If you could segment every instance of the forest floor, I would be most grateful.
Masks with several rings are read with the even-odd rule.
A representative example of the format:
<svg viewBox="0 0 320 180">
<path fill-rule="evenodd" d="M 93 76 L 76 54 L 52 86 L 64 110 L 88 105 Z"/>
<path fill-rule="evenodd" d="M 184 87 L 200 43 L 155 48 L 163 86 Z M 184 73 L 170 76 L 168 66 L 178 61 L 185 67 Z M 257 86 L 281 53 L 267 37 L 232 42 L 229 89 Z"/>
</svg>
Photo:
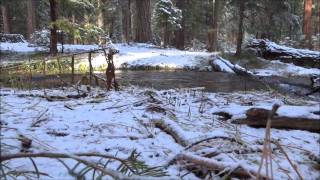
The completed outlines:
<svg viewBox="0 0 320 180">
<path fill-rule="evenodd" d="M 1 137 L 1 156 L 22 152 L 37 153 L 43 152 L 71 154 L 78 153 L 91 153 L 106 154 L 124 159 L 129 157 L 135 151 L 139 154 L 138 159 L 151 167 L 158 166 L 168 174 L 162 179 L 190 179 L 213 178 L 219 171 L 223 175 L 233 174 L 241 169 L 241 173 L 255 174 L 259 168 L 265 135 L 265 128 L 255 128 L 244 125 L 234 124 L 237 120 L 246 116 L 246 111 L 251 108 L 260 108 L 271 109 L 275 103 L 280 105 L 277 115 L 320 119 L 319 111 L 320 105 L 316 100 L 295 96 L 285 96 L 275 91 L 264 90 L 258 91 L 252 89 L 244 91 L 208 92 L 202 88 L 176 88 L 179 80 L 173 78 L 167 83 L 169 76 L 165 76 L 166 90 L 145 88 L 134 86 L 125 86 L 119 91 L 110 91 L 97 87 L 93 88 L 81 87 L 78 93 L 77 88 L 63 87 L 57 89 L 25 90 L 1 87 L 0 96 L 1 109 L 0 113 Z M 307 131 L 297 130 L 287 130 L 271 128 L 273 173 L 275 179 L 298 179 L 300 175 L 309 179 L 319 179 L 319 134 Z M 210 61 L 215 53 L 188 51 L 182 51 L 174 49 L 164 49 L 146 44 L 114 44 L 120 52 L 114 58 L 116 68 L 140 69 L 146 69 L 150 68 L 172 70 L 183 69 L 201 71 L 211 71 Z M 15 176 L 27 176 L 33 178 L 41 172 L 43 179 L 74 179 L 72 175 L 84 173 L 87 178 L 92 177 L 95 171 L 87 168 L 82 164 L 78 166 L 75 160 L 67 159 L 61 164 L 60 158 L 50 159 L 41 157 L 31 159 L 21 158 L 3 161 L 2 173 Z M 252 61 L 232 60 L 260 76 L 301 76 L 320 75 L 319 69 L 301 67 L 276 61 L 271 62 L 260 58 L 256 58 Z M 16 45 L 1 42 L 0 47 L 1 51 L 9 51 L 17 53 L 45 51 L 36 47 L 29 47 L 25 44 Z M 187 161 L 176 157 L 187 157 L 208 164 L 220 164 L 216 171 L 209 171 L 210 168 L 202 168 Z M 224 81 L 223 72 L 205 76 L 198 71 L 191 79 L 203 78 L 203 84 L 210 84 L 210 78 L 215 78 Z M 75 52 L 97 48 L 95 45 L 65 45 L 66 51 Z M 104 66 L 106 61 L 104 55 L 98 55 L 92 59 L 94 67 Z M 85 157 L 87 161 L 105 164 L 107 160 L 94 157 Z M 114 161 L 108 161 L 106 168 L 116 170 L 119 165 Z M 31 140 L 31 145 L 23 145 L 24 139 Z M 86 92 L 85 96 L 78 97 L 80 91 Z M 287 157 L 295 164 L 297 168 L 292 167 Z M 235 84 L 226 81 L 233 90 Z M 267 168 L 263 167 L 261 173 L 265 174 Z M 78 64 L 87 63 L 87 58 Z M 227 79 L 235 79 L 235 74 Z M 69 172 L 65 165 L 70 167 Z M 0 61 L 5 64 L 5 59 Z M 167 84 L 173 84 L 171 88 Z"/>
<path fill-rule="evenodd" d="M 225 93 L 212 93 L 206 92 L 201 89 L 187 89 L 158 90 L 133 87 L 127 87 L 119 91 L 111 91 L 107 92 L 103 89 L 92 88 L 87 97 L 76 99 L 69 98 L 63 99 L 57 97 L 77 94 L 73 88 L 66 88 L 24 91 L 10 88 L 1 88 L 1 149 L 2 155 L 18 153 L 22 151 L 33 153 L 45 152 L 58 153 L 93 153 L 108 154 L 123 158 L 127 158 L 134 149 L 141 155 L 137 158 L 150 166 L 162 166 L 167 175 L 164 179 L 198 179 L 202 174 L 196 175 L 187 170 L 189 164 L 181 160 L 172 162 L 172 159 L 182 154 L 198 158 L 204 157 L 209 162 L 218 163 L 224 167 L 226 172 L 238 168 L 257 173 L 262 153 L 265 132 L 265 128 L 254 128 L 244 125 L 237 125 L 232 122 L 245 116 L 246 110 L 253 107 L 269 109 L 276 103 L 280 105 L 277 114 L 298 117 L 320 118 L 315 112 L 320 110 L 318 102 L 295 98 L 289 99 L 275 93 L 254 91 L 249 92 Z M 296 166 L 300 174 L 308 179 L 319 179 L 319 165 L 314 158 L 318 158 L 319 148 L 319 134 L 300 130 L 282 130 L 271 128 L 271 139 L 280 143 L 290 159 Z M 43 173 L 41 180 L 51 177 L 51 179 L 73 179 L 67 169 L 57 159 L 41 158 L 33 158 L 39 172 Z M 286 157 L 275 144 L 271 144 L 272 151 L 273 171 L 275 179 L 298 179 L 297 173 L 290 165 Z M 30 172 L 34 171 L 32 163 L 29 159 L 22 158 L 5 161 L 4 171 L 16 176 L 20 172 Z M 21 136 L 32 140 L 31 147 L 21 148 Z M 75 160 L 63 160 L 65 164 L 71 168 L 77 164 Z M 116 170 L 117 166 L 113 160 L 107 166 L 107 168 Z M 74 169 L 75 175 L 85 168 L 83 164 Z M 216 112 L 225 112 L 232 116 L 226 119 Z M 84 175 L 90 179 L 93 174 L 93 169 Z M 88 158 L 89 162 L 98 162 L 99 158 Z M 35 174 L 20 173 L 20 176 L 25 175 L 35 178 Z M 176 133 L 177 138 L 168 132 L 169 128 Z M 159 122 L 167 128 L 159 127 Z M 215 176 L 209 173 L 206 178 Z M 201 142 L 202 138 L 209 140 Z M 262 173 L 266 172 L 264 167 Z"/>
</svg>

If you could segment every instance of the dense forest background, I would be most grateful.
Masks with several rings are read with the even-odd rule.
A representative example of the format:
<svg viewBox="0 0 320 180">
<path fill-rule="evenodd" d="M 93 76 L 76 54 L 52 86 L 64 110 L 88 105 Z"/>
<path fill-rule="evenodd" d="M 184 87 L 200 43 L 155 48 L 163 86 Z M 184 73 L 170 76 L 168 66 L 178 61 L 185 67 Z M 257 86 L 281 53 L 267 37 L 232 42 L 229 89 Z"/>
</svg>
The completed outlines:
<svg viewBox="0 0 320 180">
<path fill-rule="evenodd" d="M 240 54 L 242 42 L 249 38 L 265 38 L 292 46 L 313 49 L 319 49 L 319 44 L 315 43 L 319 40 L 320 32 L 320 1 L 316 0 L 191 0 L 1 0 L 1 31 L 5 33 L 20 33 L 30 40 L 34 32 L 46 29 L 63 30 L 66 43 L 82 44 L 97 43 L 99 37 L 104 35 L 110 37 L 113 42 L 151 42 L 166 47 L 175 47 L 179 49 L 205 49 L 209 51 L 224 50 L 234 48 Z"/>
</svg>

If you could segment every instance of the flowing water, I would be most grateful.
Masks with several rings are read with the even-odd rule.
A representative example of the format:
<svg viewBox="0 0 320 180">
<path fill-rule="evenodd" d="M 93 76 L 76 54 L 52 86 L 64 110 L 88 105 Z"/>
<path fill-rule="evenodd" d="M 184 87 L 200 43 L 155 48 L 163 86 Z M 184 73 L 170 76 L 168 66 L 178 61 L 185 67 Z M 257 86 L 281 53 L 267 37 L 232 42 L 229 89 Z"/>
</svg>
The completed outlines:
<svg viewBox="0 0 320 180">
<path fill-rule="evenodd" d="M 226 73 L 218 72 L 179 71 L 126 71 L 120 70 L 116 72 L 116 79 L 121 86 L 136 85 L 134 86 L 150 87 L 158 90 L 178 88 L 188 88 L 203 87 L 205 91 L 212 92 L 230 92 L 243 91 L 262 90 L 264 91 L 272 89 L 282 93 L 302 96 L 310 91 L 310 80 L 305 77 L 295 77 L 287 78 L 276 76 L 253 78 Z M 62 74 L 58 79 L 56 75 L 50 75 L 44 76 L 39 74 L 37 75 L 32 75 L 32 77 L 25 75 L 16 81 L 24 83 L 25 87 L 40 88 L 47 87 L 45 88 L 59 87 L 69 85 L 63 82 L 71 83 L 71 74 Z M 84 75 L 82 74 L 76 74 L 74 82 L 78 82 Z M 0 78 L 0 84 L 8 85 L 5 80 Z M 104 82 L 99 81 L 99 86 L 103 87 L 105 86 Z M 105 75 L 101 73 L 94 73 L 101 77 L 105 77 Z M 96 85 L 95 79 L 93 79 L 91 84 Z"/>
</svg>

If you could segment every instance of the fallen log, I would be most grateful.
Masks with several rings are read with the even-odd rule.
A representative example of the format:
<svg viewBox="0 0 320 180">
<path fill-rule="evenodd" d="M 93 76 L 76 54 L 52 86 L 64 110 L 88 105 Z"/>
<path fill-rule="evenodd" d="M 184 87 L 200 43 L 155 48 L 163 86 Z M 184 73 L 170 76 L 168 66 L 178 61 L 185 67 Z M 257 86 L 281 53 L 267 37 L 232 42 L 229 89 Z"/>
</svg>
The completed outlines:
<svg viewBox="0 0 320 180">
<path fill-rule="evenodd" d="M 253 73 L 238 65 L 239 64 L 234 64 L 227 60 L 217 55 L 213 57 L 213 58 L 209 63 L 211 66 L 213 70 L 213 71 L 220 72 L 233 73 L 238 75 L 247 76 L 251 76 Z"/>
<path fill-rule="evenodd" d="M 272 123 L 271 128 L 282 129 L 287 129 L 304 130 L 312 132 L 316 132 L 319 133 L 320 131 L 320 120 L 316 119 L 301 117 L 291 117 L 278 115 L 276 114 L 272 119 Z M 260 128 L 261 127 L 266 127 L 268 114 L 269 114 L 269 110 L 261 108 L 250 108 L 246 113 L 247 117 L 243 119 L 239 119 L 232 121 L 232 123 L 239 124 L 245 124 L 249 126 Z"/>
<path fill-rule="evenodd" d="M 279 60 L 286 63 L 292 63 L 298 66 L 310 67 L 315 68 L 320 68 L 320 52 L 303 49 L 297 49 L 280 45 L 277 44 L 268 40 L 260 39 L 254 39 L 246 45 L 246 49 L 249 51 L 253 51 L 257 55 L 266 59 L 271 60 Z"/>
</svg>

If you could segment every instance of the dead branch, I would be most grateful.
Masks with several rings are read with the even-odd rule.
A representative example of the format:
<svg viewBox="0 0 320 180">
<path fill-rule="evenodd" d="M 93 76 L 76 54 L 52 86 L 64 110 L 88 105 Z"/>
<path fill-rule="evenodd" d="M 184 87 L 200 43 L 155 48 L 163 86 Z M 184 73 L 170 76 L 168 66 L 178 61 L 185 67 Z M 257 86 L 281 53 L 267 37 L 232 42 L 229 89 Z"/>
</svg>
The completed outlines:
<svg viewBox="0 0 320 180">
<path fill-rule="evenodd" d="M 274 104 L 271 111 L 270 111 L 268 115 L 264 141 L 262 154 L 260 163 L 258 171 L 258 175 L 257 179 L 259 179 L 260 173 L 262 168 L 263 162 L 265 162 L 266 174 L 269 179 L 269 168 L 270 166 L 271 179 L 273 179 L 273 175 L 272 158 L 271 139 L 271 131 L 270 133 L 271 124 L 273 117 L 280 106 L 278 104 Z"/>
<path fill-rule="evenodd" d="M 175 126 L 174 123 L 175 122 L 171 122 L 168 120 L 159 119 L 157 120 L 153 120 L 154 125 L 158 128 L 172 136 L 175 141 L 179 144 L 185 147 L 188 145 L 188 141 L 182 137 L 181 132 L 178 131 L 182 131 L 176 127 L 178 127 L 179 126 Z"/>
<path fill-rule="evenodd" d="M 94 77 L 104 82 L 108 82 L 107 81 L 106 79 L 95 74 L 93 74 Z"/>
<path fill-rule="evenodd" d="M 302 180 L 304 179 L 300 173 L 296 165 L 294 164 L 293 163 L 290 159 L 288 155 L 282 147 L 278 141 L 276 141 L 272 142 L 276 145 L 285 156 L 288 161 L 297 174 L 301 180 Z"/>
<path fill-rule="evenodd" d="M 40 123 L 46 120 L 45 117 L 43 120 L 42 118 L 44 115 L 48 110 L 47 108 L 46 110 L 42 112 L 38 118 L 33 122 L 32 121 L 31 127 L 37 127 L 39 123 Z"/>
<path fill-rule="evenodd" d="M 144 100 L 141 100 L 128 104 L 121 105 L 117 106 L 113 106 L 101 109 L 102 110 L 115 109 L 119 108 L 133 105 L 134 106 L 141 103 L 145 102 L 147 99 L 142 99 Z"/>
<path fill-rule="evenodd" d="M 146 111 L 155 113 L 166 114 L 166 109 L 165 109 L 162 107 L 156 104 L 150 104 L 146 107 Z"/>
<path fill-rule="evenodd" d="M 79 88 L 77 85 L 74 85 L 65 81 L 58 75 L 56 76 L 62 83 L 66 84 L 71 87 L 75 89 L 75 91 L 76 89 L 79 95 L 81 90 L 82 93 L 84 93 L 86 92 L 80 89 Z"/>
<path fill-rule="evenodd" d="M 194 146 L 203 142 L 206 141 L 214 139 L 222 139 L 227 140 L 231 142 L 239 142 L 234 138 L 223 136 L 212 136 L 214 137 L 210 137 L 202 139 L 191 144 L 186 147 L 185 150 L 187 150 Z"/>
<path fill-rule="evenodd" d="M 75 109 L 70 106 L 71 105 L 64 104 L 64 107 L 70 110 L 74 110 Z"/>
<path fill-rule="evenodd" d="M 11 171 L 9 172 L 5 175 L 10 175 L 11 174 L 17 176 L 23 174 L 38 174 L 43 176 L 47 176 L 51 178 L 52 178 L 49 174 L 42 172 L 28 171 Z"/>
<path fill-rule="evenodd" d="M 116 138 L 114 139 L 123 138 L 127 138 L 131 140 L 135 140 L 144 139 L 153 138 L 153 135 L 151 134 L 147 136 L 134 136 L 130 135 L 122 136 L 104 136 L 104 138 L 112 139 Z"/>
<path fill-rule="evenodd" d="M 234 149 L 222 151 L 216 150 L 205 154 L 202 156 L 209 158 L 216 156 L 222 153 L 226 153 L 224 154 L 230 153 L 243 154 L 247 154 L 261 152 L 263 151 L 260 149 L 244 148 L 246 149 Z"/>
<path fill-rule="evenodd" d="M 59 96 L 50 96 L 46 95 L 32 94 L 19 94 L 16 96 L 21 97 L 35 97 L 44 98 L 48 100 L 49 101 L 65 101 L 71 99 L 76 99 L 83 98 L 88 96 L 87 93 L 82 93 L 84 94 L 75 95 Z"/>
<path fill-rule="evenodd" d="M 230 167 L 230 164 L 223 164 L 223 162 L 220 162 L 213 159 L 205 158 L 200 156 L 194 155 L 190 153 L 182 153 L 177 156 L 177 160 L 182 160 L 190 162 L 197 166 L 205 167 L 206 168 L 210 170 L 224 171 L 227 167 L 228 168 L 233 170 L 230 175 L 233 176 L 241 178 L 253 178 L 257 177 L 257 172 L 256 172 L 252 170 L 247 170 L 239 164 L 235 164 L 234 167 Z M 264 176 L 260 175 L 263 179 L 267 179 Z"/>
</svg>

